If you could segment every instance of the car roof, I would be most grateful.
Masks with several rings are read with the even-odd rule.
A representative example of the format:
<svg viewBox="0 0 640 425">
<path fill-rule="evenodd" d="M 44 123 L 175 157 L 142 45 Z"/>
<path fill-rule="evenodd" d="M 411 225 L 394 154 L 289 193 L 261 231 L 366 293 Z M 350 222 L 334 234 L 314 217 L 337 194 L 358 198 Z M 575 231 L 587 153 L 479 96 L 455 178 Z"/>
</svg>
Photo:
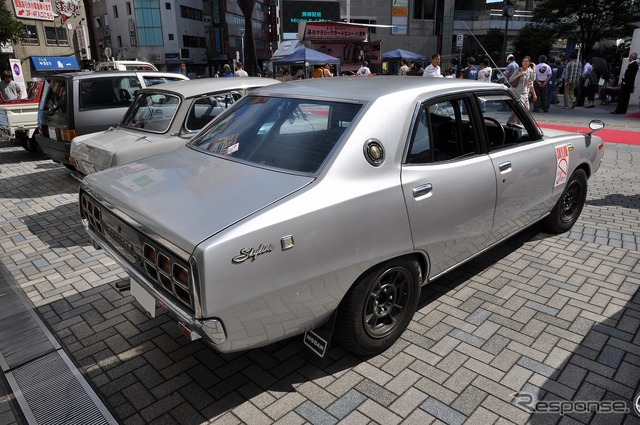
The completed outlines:
<svg viewBox="0 0 640 425">
<path fill-rule="evenodd" d="M 157 71 L 143 71 L 129 70 L 125 71 L 117 70 L 110 70 L 106 71 L 87 71 L 71 72 L 52 75 L 47 77 L 47 79 L 52 78 L 63 78 L 80 79 L 100 77 L 121 76 L 130 76 L 141 75 L 163 77 L 173 77 L 186 79 L 186 77 L 181 74 L 169 72 Z"/>
<path fill-rule="evenodd" d="M 445 78 L 431 78 L 412 76 L 380 76 L 368 77 L 358 76 L 350 77 L 343 76 L 334 78 L 321 78 L 298 80 L 267 87 L 255 89 L 254 95 L 262 94 L 276 96 L 303 96 L 371 102 L 388 95 L 397 95 L 403 92 L 408 96 L 412 97 L 420 95 L 427 89 L 439 92 L 455 92 L 460 90 L 483 91 L 490 90 L 507 91 L 507 86 L 481 81 Z"/>
<path fill-rule="evenodd" d="M 177 93 L 186 98 L 195 97 L 207 93 L 216 91 L 235 90 L 245 89 L 267 85 L 277 84 L 281 82 L 272 78 L 249 77 L 235 77 L 231 78 L 213 78 L 189 80 L 165 83 L 160 85 L 155 85 L 141 89 L 139 92 L 147 92 L 151 91 L 156 92 L 166 92 Z"/>
</svg>

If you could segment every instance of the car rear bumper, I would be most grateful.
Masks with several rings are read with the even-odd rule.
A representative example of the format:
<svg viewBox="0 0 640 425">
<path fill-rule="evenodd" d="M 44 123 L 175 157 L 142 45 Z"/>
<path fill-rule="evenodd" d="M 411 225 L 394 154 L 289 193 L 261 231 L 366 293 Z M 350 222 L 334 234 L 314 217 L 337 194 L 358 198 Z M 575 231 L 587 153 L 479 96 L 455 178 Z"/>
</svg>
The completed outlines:
<svg viewBox="0 0 640 425">
<path fill-rule="evenodd" d="M 36 140 L 41 150 L 52 160 L 64 164 L 71 165 L 69 156 L 71 143 L 63 141 L 56 140 L 46 136 L 38 134 L 36 136 Z"/>
</svg>

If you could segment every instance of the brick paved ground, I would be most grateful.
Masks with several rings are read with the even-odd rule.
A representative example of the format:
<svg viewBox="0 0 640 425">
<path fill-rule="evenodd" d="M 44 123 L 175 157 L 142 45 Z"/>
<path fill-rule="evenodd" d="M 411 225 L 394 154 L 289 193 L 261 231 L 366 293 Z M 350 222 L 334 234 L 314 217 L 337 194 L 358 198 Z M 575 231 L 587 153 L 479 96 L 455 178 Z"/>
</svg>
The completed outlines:
<svg viewBox="0 0 640 425">
<path fill-rule="evenodd" d="M 166 314 L 150 321 L 128 294 L 116 291 L 115 283 L 127 277 L 103 252 L 93 250 L 79 222 L 76 205 L 78 184 L 64 168 L 49 161 L 37 159 L 14 145 L 0 142 L 0 260 L 122 424 L 299 424 L 435 423 L 458 424 L 640 424 L 640 419 L 632 413 L 604 413 L 531 414 L 523 407 L 537 401 L 623 401 L 625 408 L 639 387 L 640 375 L 640 196 L 640 147 L 607 145 L 604 166 L 590 183 L 589 198 L 581 219 L 571 232 L 560 236 L 543 235 L 534 227 L 424 289 L 420 308 L 406 333 L 389 351 L 369 359 L 359 359 L 334 346 L 325 360 L 314 358 L 297 339 L 226 357 L 198 342 L 189 344 Z M 0 419 L 7 407 L 0 401 Z"/>
</svg>

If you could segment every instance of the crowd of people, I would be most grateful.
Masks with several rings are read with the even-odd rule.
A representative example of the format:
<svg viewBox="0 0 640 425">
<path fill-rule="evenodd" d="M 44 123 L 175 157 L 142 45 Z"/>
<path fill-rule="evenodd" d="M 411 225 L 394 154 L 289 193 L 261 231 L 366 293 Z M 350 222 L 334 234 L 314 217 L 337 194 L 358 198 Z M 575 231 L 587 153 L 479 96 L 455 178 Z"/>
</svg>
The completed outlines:
<svg viewBox="0 0 640 425">
<path fill-rule="evenodd" d="M 628 108 L 629 96 L 634 90 L 634 84 L 640 63 L 636 53 L 630 53 L 628 58 L 629 64 L 620 82 L 617 85 L 610 64 L 600 57 L 587 57 L 579 62 L 577 52 L 573 51 L 567 60 L 560 58 L 548 59 L 546 55 L 540 55 L 537 59 L 537 64 L 530 56 L 524 56 L 519 64 L 512 53 L 506 56 L 506 67 L 502 73 L 502 81 L 509 85 L 520 98 L 523 104 L 534 112 L 548 112 L 551 104 L 560 104 L 562 99 L 564 109 L 579 107 L 596 108 L 595 98 L 597 93 L 601 104 L 618 103 L 612 114 L 625 114 Z M 496 80 L 489 58 L 484 58 L 477 65 L 475 57 L 468 57 L 464 69 L 455 61 L 443 71 L 441 62 L 443 58 L 438 54 L 434 54 L 427 66 L 423 67 L 420 61 L 410 62 L 403 59 L 397 75 L 410 75 L 434 78 L 459 78 L 491 82 Z"/>
<path fill-rule="evenodd" d="M 502 81 L 509 85 L 520 98 L 523 104 L 534 112 L 548 112 L 551 104 L 559 104 L 562 97 L 564 109 L 579 107 L 596 108 L 595 97 L 597 93 L 601 104 L 618 103 L 612 114 L 625 114 L 627 109 L 640 63 L 636 52 L 629 53 L 627 70 L 618 84 L 611 82 L 613 74 L 611 67 L 604 59 L 597 57 L 587 57 L 580 61 L 575 50 L 569 56 L 568 60 L 557 58 L 549 60 L 546 55 L 539 55 L 536 63 L 528 56 L 524 56 L 519 64 L 512 53 L 506 56 L 506 67 L 502 73 Z M 431 78 L 459 78 L 490 82 L 495 80 L 495 75 L 489 58 L 483 58 L 477 65 L 475 57 L 468 57 L 464 69 L 455 61 L 443 71 L 441 54 L 432 54 L 430 63 L 425 67 L 421 61 L 410 61 L 402 59 L 398 71 L 399 76 L 421 76 Z M 222 72 L 216 73 L 215 77 L 244 77 L 249 76 L 238 61 L 234 72 L 228 64 L 224 65 Z M 310 78 L 334 77 L 334 73 L 329 63 L 315 66 Z M 291 75 L 290 71 L 285 71 L 283 81 L 305 78 L 304 71 L 299 68 L 295 75 Z M 361 67 L 354 73 L 359 76 L 370 76 L 371 71 L 366 61 L 361 61 Z"/>
</svg>

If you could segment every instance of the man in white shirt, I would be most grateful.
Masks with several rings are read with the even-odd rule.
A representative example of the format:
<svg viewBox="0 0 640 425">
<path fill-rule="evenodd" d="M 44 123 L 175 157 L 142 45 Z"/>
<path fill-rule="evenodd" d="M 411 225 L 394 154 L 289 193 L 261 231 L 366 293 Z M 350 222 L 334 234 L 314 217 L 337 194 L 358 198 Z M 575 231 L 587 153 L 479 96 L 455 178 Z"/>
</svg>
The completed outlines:
<svg viewBox="0 0 640 425">
<path fill-rule="evenodd" d="M 6 101 L 11 100 L 15 100 L 20 99 L 22 94 L 20 86 L 13 80 L 13 75 L 10 70 L 6 70 L 2 72 L 2 81 L 0 81 L 0 91 L 4 100 Z"/>
<path fill-rule="evenodd" d="M 534 87 L 538 100 L 534 105 L 534 112 L 538 112 L 541 110 L 547 113 L 549 108 L 548 97 L 548 85 L 552 77 L 552 71 L 551 66 L 546 63 L 547 57 L 544 55 L 540 55 L 538 63 L 535 67 L 535 74 Z"/>
<path fill-rule="evenodd" d="M 480 67 L 480 71 L 479 69 L 477 80 L 480 81 L 487 82 L 491 82 L 492 70 L 490 66 L 490 64 L 489 59 L 486 58 L 481 62 Z"/>
<path fill-rule="evenodd" d="M 423 73 L 424 78 L 425 77 L 438 78 L 442 78 L 443 76 L 441 72 L 440 65 L 441 59 L 440 55 L 436 53 L 436 54 L 432 55 L 432 59 L 431 64 L 426 67 Z"/>
<path fill-rule="evenodd" d="M 357 75 L 362 76 L 369 76 L 371 73 L 370 69 L 368 68 L 368 64 L 365 60 L 364 62 L 363 60 L 362 65 L 359 69 L 358 68 Z"/>
<path fill-rule="evenodd" d="M 236 66 L 236 70 L 234 74 L 237 77 L 248 77 L 248 73 L 243 69 L 243 64 L 239 62 L 237 62 Z"/>
</svg>

